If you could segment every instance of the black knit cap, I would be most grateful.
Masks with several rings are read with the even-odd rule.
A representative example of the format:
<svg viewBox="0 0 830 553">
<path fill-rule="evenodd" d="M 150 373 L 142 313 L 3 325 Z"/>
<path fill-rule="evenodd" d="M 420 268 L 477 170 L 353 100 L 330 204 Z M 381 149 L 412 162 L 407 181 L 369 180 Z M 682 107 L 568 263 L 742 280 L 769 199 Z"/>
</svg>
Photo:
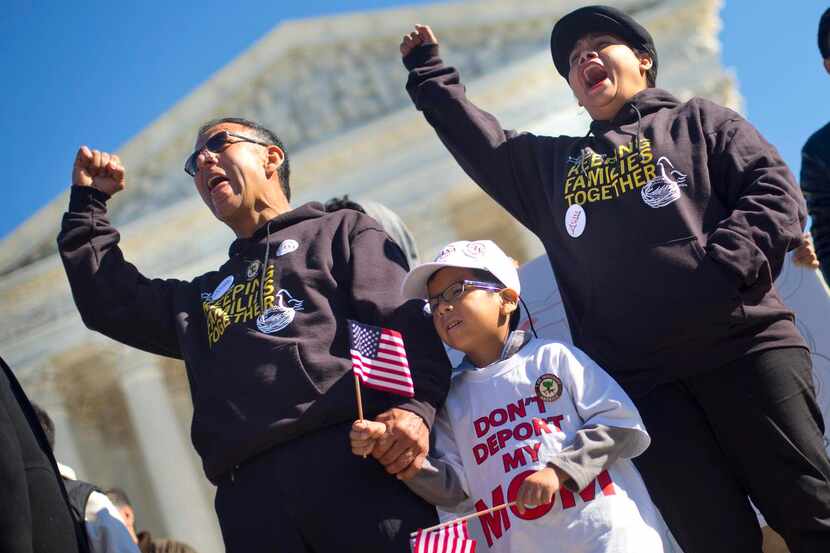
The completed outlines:
<svg viewBox="0 0 830 553">
<path fill-rule="evenodd" d="M 624 40 L 630 48 L 649 53 L 653 63 L 652 70 L 656 76 L 658 62 L 657 55 L 653 40 L 649 32 L 632 18 L 618 9 L 609 6 L 595 5 L 577 9 L 565 15 L 554 26 L 551 34 L 550 45 L 553 61 L 559 74 L 567 80 L 570 67 L 568 58 L 574 46 L 579 39 L 590 33 L 608 33 L 619 37 Z"/>
<path fill-rule="evenodd" d="M 825 59 L 830 58 L 830 7 L 823 14 L 820 21 L 818 33 L 818 46 L 822 56 Z"/>
</svg>

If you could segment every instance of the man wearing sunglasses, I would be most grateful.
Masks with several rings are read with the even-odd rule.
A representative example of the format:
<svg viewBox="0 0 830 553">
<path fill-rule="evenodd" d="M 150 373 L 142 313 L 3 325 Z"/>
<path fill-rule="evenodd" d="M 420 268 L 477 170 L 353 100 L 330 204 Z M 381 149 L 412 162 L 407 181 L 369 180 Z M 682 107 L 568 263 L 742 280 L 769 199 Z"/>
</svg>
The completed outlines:
<svg viewBox="0 0 830 553">
<path fill-rule="evenodd" d="M 70 202 L 57 242 L 79 311 L 88 327 L 126 344 L 157 354 L 185 360 L 194 407 L 192 438 L 209 479 L 217 486 L 216 508 L 228 552 L 291 551 L 408 551 L 408 533 L 435 523 L 435 511 L 385 471 L 407 479 L 419 469 L 428 450 L 428 430 L 448 391 L 450 370 L 442 346 L 419 311 L 419 302 L 404 303 L 399 287 L 406 273 L 404 255 L 374 219 L 350 209 L 327 213 L 319 202 L 291 208 L 288 158 L 278 137 L 262 126 L 243 119 L 229 118 L 208 122 L 199 131 L 193 151 L 184 166 L 207 208 L 236 234 L 227 263 L 190 281 L 149 279 L 122 258 L 118 232 L 107 222 L 106 201 L 125 187 L 125 171 L 117 156 L 82 146 L 75 161 Z M 348 447 L 348 432 L 357 412 L 349 353 L 347 319 L 401 331 L 416 388 L 413 399 L 364 388 L 363 399 L 366 416 L 385 423 L 388 430 L 369 460 L 353 456 Z"/>
</svg>

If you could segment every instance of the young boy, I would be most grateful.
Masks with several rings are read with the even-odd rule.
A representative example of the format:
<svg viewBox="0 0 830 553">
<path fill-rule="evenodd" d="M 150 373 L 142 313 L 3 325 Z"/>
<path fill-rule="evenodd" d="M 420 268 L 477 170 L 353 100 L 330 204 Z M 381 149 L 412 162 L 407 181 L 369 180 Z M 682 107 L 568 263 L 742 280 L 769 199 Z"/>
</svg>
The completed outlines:
<svg viewBox="0 0 830 553">
<path fill-rule="evenodd" d="M 551 50 L 555 66 L 594 121 L 586 137 L 547 137 L 504 130 L 495 117 L 470 103 L 457 71 L 440 60 L 437 37 L 424 25 L 404 37 L 400 50 L 409 73 L 407 89 L 415 104 L 465 171 L 490 195 L 542 240 L 554 269 L 575 344 L 607 370 L 634 399 L 652 438 L 652 445 L 636 460 L 651 494 L 686 553 L 757 552 L 762 547 L 757 521 L 747 497 L 751 497 L 771 526 L 783 535 L 792 551 L 830 551 L 830 462 L 822 444 L 823 425 L 811 381 L 811 355 L 773 284 L 787 251 L 800 244 L 806 212 L 802 195 L 779 154 L 737 113 L 697 97 L 684 103 L 656 86 L 658 58 L 650 33 L 627 15 L 611 7 L 587 6 L 565 15 L 552 29 Z"/>
<path fill-rule="evenodd" d="M 650 442 L 633 402 L 604 371 L 580 351 L 552 341 L 536 339 L 515 329 L 518 318 L 519 276 L 511 260 L 491 241 L 459 242 L 448 244 L 433 261 L 411 270 L 402 285 L 405 297 L 426 299 L 425 312 L 430 313 L 436 331 L 444 343 L 466 354 L 457 368 L 445 406 L 434 427 L 435 447 L 426 465 L 407 484 L 424 499 L 453 512 L 463 503 L 477 511 L 516 501 L 514 507 L 480 517 L 483 534 L 491 550 L 529 552 L 558 550 L 572 552 L 663 552 L 655 509 L 640 477 L 629 458 L 639 455 Z M 366 455 L 385 430 L 383 423 L 356 421 L 351 434 L 353 452 Z"/>
</svg>

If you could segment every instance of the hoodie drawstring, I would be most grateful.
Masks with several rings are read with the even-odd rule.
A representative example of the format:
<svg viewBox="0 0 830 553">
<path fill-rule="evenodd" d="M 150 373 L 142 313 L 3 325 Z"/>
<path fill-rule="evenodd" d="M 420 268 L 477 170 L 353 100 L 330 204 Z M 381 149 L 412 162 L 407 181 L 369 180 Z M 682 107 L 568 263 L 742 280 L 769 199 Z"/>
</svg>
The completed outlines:
<svg viewBox="0 0 830 553">
<path fill-rule="evenodd" d="M 267 264 L 269 260 L 270 252 L 270 226 L 272 221 L 269 221 L 266 225 L 266 246 L 263 263 L 261 270 L 260 281 L 260 308 L 261 316 L 265 314 L 264 295 L 264 283 L 267 271 Z"/>
<path fill-rule="evenodd" d="M 587 179 L 588 177 L 583 157 L 581 146 L 582 142 L 586 141 L 593 132 L 589 126 L 589 129 L 585 136 L 578 142 L 579 147 L 578 151 L 580 156 L 579 160 L 580 172 L 583 178 Z"/>
<path fill-rule="evenodd" d="M 637 126 L 636 135 L 634 138 L 634 150 L 636 153 L 641 164 L 643 164 L 640 141 L 641 133 L 642 116 L 640 111 L 635 104 L 632 103 L 631 106 L 637 116 Z M 587 180 L 588 176 L 583 157 L 581 147 L 582 142 L 586 140 L 593 132 L 592 128 L 589 129 L 585 136 L 580 140 L 578 144 L 580 155 L 579 162 L 581 175 Z M 618 158 L 617 149 L 614 147 L 614 156 L 611 162 L 615 165 L 618 165 Z"/>
<path fill-rule="evenodd" d="M 640 143 L 641 130 L 641 126 L 642 116 L 640 111 L 635 104 L 632 103 L 631 106 L 637 114 L 637 128 L 635 140 L 635 150 L 638 156 L 638 159 L 642 165 L 644 163 L 642 157 Z"/>
</svg>

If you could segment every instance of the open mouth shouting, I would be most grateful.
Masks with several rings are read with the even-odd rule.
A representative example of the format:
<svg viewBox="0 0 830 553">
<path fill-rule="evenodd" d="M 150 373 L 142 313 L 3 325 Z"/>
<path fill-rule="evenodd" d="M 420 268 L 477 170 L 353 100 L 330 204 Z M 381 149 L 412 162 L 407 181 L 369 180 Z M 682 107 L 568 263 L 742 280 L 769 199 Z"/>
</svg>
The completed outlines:
<svg viewBox="0 0 830 553">
<path fill-rule="evenodd" d="M 598 62 L 592 61 L 587 64 L 581 71 L 581 75 L 586 88 L 589 93 L 594 92 L 600 88 L 608 77 L 608 74 L 605 68 Z"/>
<path fill-rule="evenodd" d="M 207 185 L 209 191 L 212 192 L 216 188 L 223 184 L 228 184 L 229 182 L 226 176 L 222 175 L 215 175 L 208 180 Z"/>
<path fill-rule="evenodd" d="M 212 198 L 220 194 L 225 193 L 231 193 L 229 179 L 224 175 L 218 174 L 210 177 L 207 181 L 207 189 Z"/>
</svg>

